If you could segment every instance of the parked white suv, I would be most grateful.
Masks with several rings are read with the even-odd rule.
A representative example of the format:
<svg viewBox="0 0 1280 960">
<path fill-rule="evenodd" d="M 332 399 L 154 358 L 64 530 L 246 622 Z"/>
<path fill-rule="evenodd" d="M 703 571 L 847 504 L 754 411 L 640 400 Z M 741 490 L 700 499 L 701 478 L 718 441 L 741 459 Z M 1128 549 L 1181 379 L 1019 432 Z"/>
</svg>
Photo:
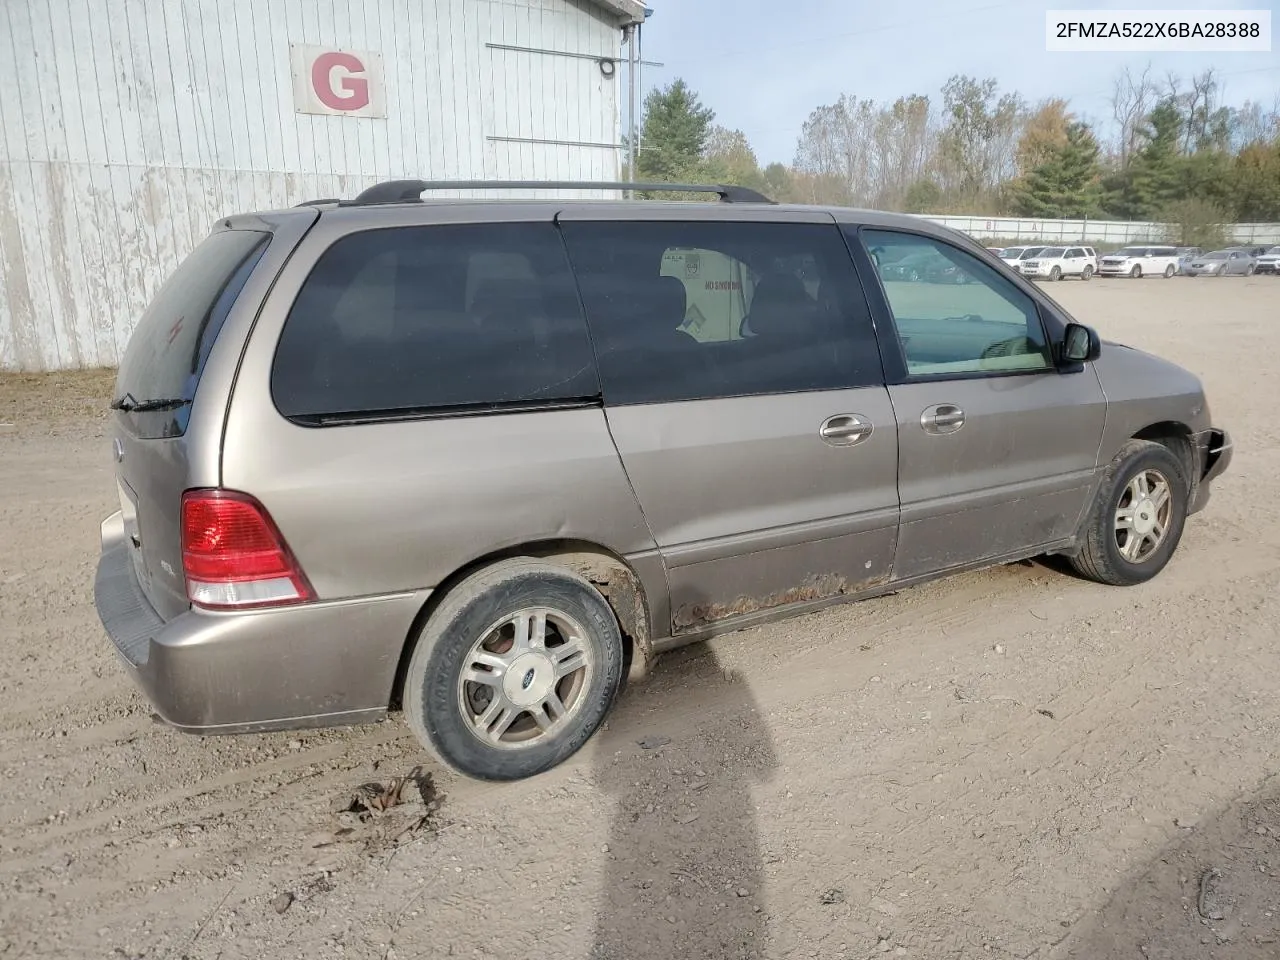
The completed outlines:
<svg viewBox="0 0 1280 960">
<path fill-rule="evenodd" d="M 1019 263 L 1024 259 L 1031 258 L 1045 248 L 1044 245 L 1033 245 L 1029 246 L 1018 246 L 1005 248 L 1000 255 L 1000 259 L 1015 271 L 1019 270 Z"/>
<path fill-rule="evenodd" d="M 1103 257 L 1099 264 L 1098 275 L 1103 276 L 1125 276 L 1135 279 L 1140 279 L 1145 276 L 1162 276 L 1167 279 L 1172 277 L 1180 271 L 1180 260 L 1177 248 L 1172 246 L 1158 245 L 1148 246 L 1128 246 L 1121 250 Z"/>
<path fill-rule="evenodd" d="M 1280 245 L 1272 247 L 1256 258 L 1255 272 L 1260 274 L 1264 273 L 1275 274 L 1280 274 Z"/>
<path fill-rule="evenodd" d="M 1091 248 L 1075 246 L 1073 247 L 1046 247 L 1031 258 L 1020 260 L 1017 268 L 1022 275 L 1029 277 L 1047 278 L 1055 281 L 1067 276 L 1076 276 L 1088 281 L 1097 270 L 1097 259 Z"/>
</svg>

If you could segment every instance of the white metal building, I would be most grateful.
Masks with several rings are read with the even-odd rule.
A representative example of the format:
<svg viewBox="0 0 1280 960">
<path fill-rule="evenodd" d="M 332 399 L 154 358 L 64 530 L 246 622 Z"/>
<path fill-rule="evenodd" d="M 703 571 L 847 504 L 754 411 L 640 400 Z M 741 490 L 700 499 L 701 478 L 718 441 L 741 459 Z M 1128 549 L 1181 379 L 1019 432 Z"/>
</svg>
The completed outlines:
<svg viewBox="0 0 1280 960">
<path fill-rule="evenodd" d="M 140 311 L 179 261 L 222 215 L 353 194 L 374 181 L 391 178 L 618 180 L 620 49 L 628 25 L 644 20 L 639 0 L 4 0 L 0 5 L 0 370 L 43 370 L 116 365 Z"/>
</svg>

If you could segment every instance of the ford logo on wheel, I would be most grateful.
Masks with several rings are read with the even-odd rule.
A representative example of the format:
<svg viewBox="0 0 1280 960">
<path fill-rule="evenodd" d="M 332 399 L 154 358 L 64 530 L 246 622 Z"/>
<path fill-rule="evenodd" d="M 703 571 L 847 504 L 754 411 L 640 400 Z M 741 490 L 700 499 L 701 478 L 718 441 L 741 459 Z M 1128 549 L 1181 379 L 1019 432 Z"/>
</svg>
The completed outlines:
<svg viewBox="0 0 1280 960">
<path fill-rule="evenodd" d="M 522 689 L 528 689 L 531 685 L 535 676 L 535 670 L 531 668 L 527 671 L 522 680 Z"/>
</svg>

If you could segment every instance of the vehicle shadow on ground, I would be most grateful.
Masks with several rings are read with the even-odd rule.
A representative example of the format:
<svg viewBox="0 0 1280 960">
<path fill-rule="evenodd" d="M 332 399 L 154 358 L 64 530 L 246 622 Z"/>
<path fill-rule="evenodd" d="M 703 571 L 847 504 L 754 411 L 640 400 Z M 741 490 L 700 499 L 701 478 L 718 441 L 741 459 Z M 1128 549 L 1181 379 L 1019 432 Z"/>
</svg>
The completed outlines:
<svg viewBox="0 0 1280 960">
<path fill-rule="evenodd" d="M 747 682 L 723 667 L 709 646 L 701 644 L 664 657 L 650 681 L 625 694 L 607 728 L 601 732 L 592 770 L 597 786 L 615 800 L 590 960 L 693 957 L 746 959 L 763 956 L 766 910 L 763 895 L 763 859 L 757 832 L 753 788 L 768 779 L 776 764 L 773 745 Z"/>
<path fill-rule="evenodd" d="M 1166 846 L 1149 864 L 1124 880 L 1099 913 L 1080 922 L 1053 957 L 1086 960 L 1272 960 L 1280 955 L 1280 777 L 1271 776 L 1255 794 L 1236 800 L 1210 817 L 1193 824 L 1181 823 L 1185 833 Z"/>
</svg>

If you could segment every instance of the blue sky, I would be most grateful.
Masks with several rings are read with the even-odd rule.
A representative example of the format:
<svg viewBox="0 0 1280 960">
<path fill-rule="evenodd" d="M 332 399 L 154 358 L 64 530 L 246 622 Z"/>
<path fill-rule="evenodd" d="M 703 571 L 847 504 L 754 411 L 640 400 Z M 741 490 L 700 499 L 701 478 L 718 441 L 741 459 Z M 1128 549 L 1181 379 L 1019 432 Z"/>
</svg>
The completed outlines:
<svg viewBox="0 0 1280 960">
<path fill-rule="evenodd" d="M 1002 90 L 1015 89 L 1032 102 L 1054 95 L 1068 97 L 1075 112 L 1109 134 L 1111 78 L 1127 64 L 1139 70 L 1149 61 L 1158 77 L 1171 71 L 1186 76 L 1213 65 L 1222 75 L 1227 103 L 1255 99 L 1271 104 L 1280 92 L 1280 0 L 1201 0 L 1192 3 L 1047 0 L 922 0 L 883 3 L 864 0 L 648 0 L 654 11 L 643 31 L 643 58 L 665 64 L 644 69 L 641 80 L 645 90 L 682 76 L 717 113 L 717 122 L 745 131 L 762 163 L 792 160 L 797 135 L 810 110 L 845 93 L 884 101 L 918 91 L 936 97 L 948 77 L 958 73 L 997 78 Z M 1271 53 L 1048 53 L 1045 49 L 1045 11 L 1052 9 L 1269 9 L 1273 11 L 1273 48 Z"/>
</svg>

